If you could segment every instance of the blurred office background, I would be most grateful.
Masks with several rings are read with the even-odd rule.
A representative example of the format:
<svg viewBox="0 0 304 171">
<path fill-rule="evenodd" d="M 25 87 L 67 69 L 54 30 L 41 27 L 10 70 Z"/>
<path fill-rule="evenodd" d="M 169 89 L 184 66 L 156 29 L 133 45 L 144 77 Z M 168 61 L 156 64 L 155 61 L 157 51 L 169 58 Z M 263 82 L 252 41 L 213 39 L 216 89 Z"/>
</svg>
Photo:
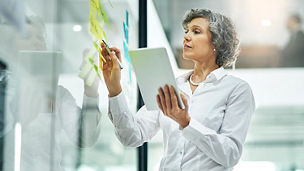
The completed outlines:
<svg viewBox="0 0 304 171">
<path fill-rule="evenodd" d="M 1 125 L 0 140 L 1 169 L 13 168 L 18 170 L 18 163 L 22 163 L 20 170 L 54 170 L 54 163 L 59 162 L 64 170 L 93 171 L 129 171 L 137 170 L 138 160 L 137 149 L 125 147 L 115 137 L 114 129 L 107 115 L 108 109 L 107 93 L 105 85 L 101 81 L 99 87 L 99 106 L 101 115 L 98 139 L 90 147 L 84 148 L 77 147 L 65 132 L 60 130 L 54 122 L 60 116 L 54 115 L 48 100 L 54 101 L 59 85 L 68 91 L 76 106 L 71 106 L 70 111 L 75 111 L 75 116 L 79 113 L 78 108 L 82 109 L 84 86 L 83 80 L 78 77 L 86 48 L 94 48 L 92 37 L 89 33 L 89 0 L 52 0 L 48 1 L 30 0 L 25 1 L 9 0 L 3 0 L 1 4 L 0 27 L 0 78 L 1 84 L 0 96 Z M 232 19 L 236 26 L 241 42 L 241 52 L 235 66 L 227 69 L 230 73 L 240 77 L 249 83 L 254 92 L 257 108 L 252 120 L 241 160 L 234 170 L 241 171 L 304 171 L 304 62 L 300 60 L 292 65 L 285 65 L 283 61 L 293 61 L 293 57 L 287 60 L 281 55 L 289 42 L 292 34 L 287 29 L 287 20 L 290 15 L 298 14 L 304 21 L 304 2 L 300 0 L 191 0 L 148 0 L 148 47 L 154 47 L 165 46 L 168 50 L 174 71 L 177 76 L 191 69 L 192 64 L 182 58 L 182 44 L 184 32 L 181 23 L 184 13 L 191 8 L 207 8 L 224 14 Z M 111 29 L 104 25 L 105 30 L 109 44 L 122 50 L 124 38 L 123 27 L 127 10 L 129 14 L 129 49 L 138 48 L 139 0 L 102 0 L 103 8 L 107 14 Z M 157 170 L 163 152 L 162 137 L 161 132 L 148 143 L 148 170 L 153 171 Z M 132 111 L 136 112 L 137 94 L 136 79 L 132 71 L 124 70 L 122 82 Z M 30 56 L 23 60 L 20 55 L 20 49 L 25 53 L 40 54 L 45 51 L 55 57 L 48 60 L 40 60 Z M 47 144 L 48 151 L 39 150 L 42 146 L 34 146 L 33 141 Z M 40 84 L 46 80 L 40 80 L 36 78 L 38 71 L 51 83 L 47 84 Z M 86 132 L 76 132 L 74 138 L 79 142 Z M 28 148 L 32 153 L 28 155 L 18 153 L 18 149 Z M 47 111 L 39 111 L 36 104 L 44 103 Z M 31 60 L 26 62 L 36 67 L 33 71 L 25 65 L 24 60 Z M 89 107 L 86 112 L 94 114 Z M 60 153 L 54 153 L 58 147 Z M 29 166 L 35 160 L 36 165 Z M 63 124 L 70 121 L 62 120 Z M 43 100 L 37 102 L 38 97 Z M 124 59 L 124 65 L 128 64 Z M 303 23 L 300 30 L 304 28 Z M 56 60 L 58 55 L 60 61 Z"/>
</svg>

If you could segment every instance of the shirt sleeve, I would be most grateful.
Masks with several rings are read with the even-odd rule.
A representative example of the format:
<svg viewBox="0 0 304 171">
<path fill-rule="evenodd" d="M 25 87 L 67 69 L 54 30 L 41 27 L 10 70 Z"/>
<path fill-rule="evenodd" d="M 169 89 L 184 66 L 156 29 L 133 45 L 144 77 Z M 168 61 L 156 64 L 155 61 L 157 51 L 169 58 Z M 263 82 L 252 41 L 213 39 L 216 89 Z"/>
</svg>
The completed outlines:
<svg viewBox="0 0 304 171">
<path fill-rule="evenodd" d="M 85 95 L 84 95 L 82 111 L 81 110 L 81 114 L 82 120 L 81 118 L 82 133 L 81 146 L 84 147 L 90 146 L 94 145 L 97 141 L 99 137 L 100 133 L 100 127 L 101 113 L 98 106 L 99 102 L 99 96 L 95 97 L 89 97 Z"/>
<path fill-rule="evenodd" d="M 148 111 L 144 105 L 134 116 L 130 111 L 127 104 L 125 97 L 122 91 L 120 94 L 114 97 L 109 97 L 109 117 L 115 127 L 115 132 L 117 137 L 121 143 L 127 146 L 136 147 L 141 146 L 145 142 L 149 140 L 158 132 L 159 128 L 159 111 L 156 110 L 152 111 Z"/>
<path fill-rule="evenodd" d="M 100 121 L 101 115 L 100 111 L 98 107 L 98 97 L 92 98 L 93 97 L 88 97 L 84 95 L 82 108 L 77 105 L 74 98 L 68 90 L 59 85 L 56 100 L 56 114 L 59 119 L 60 117 L 60 124 L 68 137 L 76 145 L 82 147 L 90 147 L 96 143 L 100 134 Z M 81 129 L 81 142 L 79 142 L 79 135 Z"/>
<path fill-rule="evenodd" d="M 237 163 L 241 156 L 243 146 L 247 133 L 252 115 L 255 109 L 255 104 L 253 95 L 251 90 L 249 86 L 246 82 L 242 82 L 236 86 L 228 99 L 224 116 L 222 124 L 220 129 L 217 133 L 216 131 L 206 127 L 198 121 L 192 118 L 188 126 L 182 130 L 184 137 L 193 143 L 198 149 L 216 162 L 228 168 L 232 167 Z"/>
</svg>

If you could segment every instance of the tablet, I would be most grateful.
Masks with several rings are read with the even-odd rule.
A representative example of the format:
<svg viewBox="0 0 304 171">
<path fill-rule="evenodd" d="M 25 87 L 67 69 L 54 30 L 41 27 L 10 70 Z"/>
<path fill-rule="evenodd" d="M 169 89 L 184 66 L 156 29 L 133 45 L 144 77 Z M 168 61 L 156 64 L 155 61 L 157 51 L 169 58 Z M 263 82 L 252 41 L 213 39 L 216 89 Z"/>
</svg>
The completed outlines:
<svg viewBox="0 0 304 171">
<path fill-rule="evenodd" d="M 178 102 L 180 107 L 184 110 L 184 105 L 181 99 L 179 90 L 177 86 L 175 78 L 169 59 L 166 48 L 163 47 L 159 48 L 141 48 L 133 50 L 129 50 L 129 54 L 139 87 L 141 93 L 146 106 L 147 110 L 159 110 L 156 97 L 158 93 L 158 90 L 161 86 L 163 89 L 166 84 L 174 87 L 177 94 Z"/>
</svg>

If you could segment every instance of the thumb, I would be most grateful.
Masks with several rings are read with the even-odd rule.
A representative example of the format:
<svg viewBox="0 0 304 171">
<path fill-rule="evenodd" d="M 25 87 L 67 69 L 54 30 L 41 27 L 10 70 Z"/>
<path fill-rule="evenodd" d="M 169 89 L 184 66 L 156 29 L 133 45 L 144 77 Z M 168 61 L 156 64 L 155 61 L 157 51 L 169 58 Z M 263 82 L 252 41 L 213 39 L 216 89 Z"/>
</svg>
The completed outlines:
<svg viewBox="0 0 304 171">
<path fill-rule="evenodd" d="M 183 93 L 180 93 L 182 101 L 185 107 L 185 110 L 188 110 L 188 104 L 187 99 Z"/>
</svg>

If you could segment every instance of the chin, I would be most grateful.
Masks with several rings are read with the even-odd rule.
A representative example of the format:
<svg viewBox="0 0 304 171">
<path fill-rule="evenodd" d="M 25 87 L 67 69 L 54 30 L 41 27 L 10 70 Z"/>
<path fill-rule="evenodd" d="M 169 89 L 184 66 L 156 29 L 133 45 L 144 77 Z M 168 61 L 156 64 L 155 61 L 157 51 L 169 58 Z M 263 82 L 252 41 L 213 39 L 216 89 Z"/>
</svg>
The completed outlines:
<svg viewBox="0 0 304 171">
<path fill-rule="evenodd" d="M 188 59 L 186 55 L 183 53 L 182 55 L 183 59 Z"/>
<path fill-rule="evenodd" d="M 187 60 L 191 60 L 193 58 L 191 56 L 193 55 L 188 54 L 183 52 L 183 58 Z"/>
</svg>

